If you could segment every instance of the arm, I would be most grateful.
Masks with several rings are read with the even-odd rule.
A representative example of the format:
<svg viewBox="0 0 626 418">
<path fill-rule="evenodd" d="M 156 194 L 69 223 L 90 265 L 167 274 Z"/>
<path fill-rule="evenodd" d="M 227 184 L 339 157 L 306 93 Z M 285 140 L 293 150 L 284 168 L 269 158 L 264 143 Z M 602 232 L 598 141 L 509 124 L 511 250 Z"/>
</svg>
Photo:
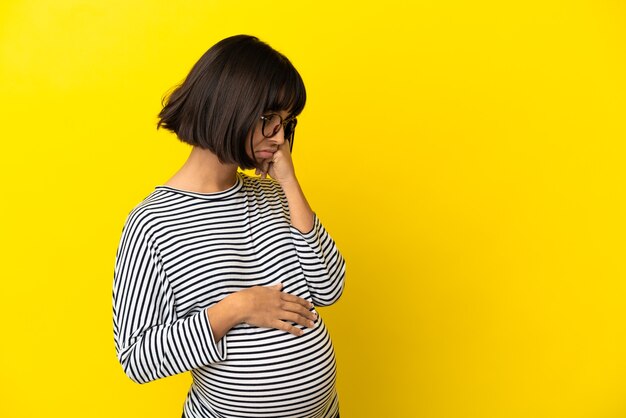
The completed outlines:
<svg viewBox="0 0 626 418">
<path fill-rule="evenodd" d="M 294 174 L 293 179 L 282 184 L 281 186 L 287 198 L 288 202 L 291 221 L 291 225 L 303 234 L 304 234 L 312 231 L 314 224 L 314 214 L 301 188 L 297 179 Z M 301 232 L 302 231 L 309 231 L 307 232 Z"/>
<path fill-rule="evenodd" d="M 278 151 L 274 153 L 272 160 L 266 160 L 257 172 L 264 178 L 268 174 L 279 183 L 288 201 L 291 224 L 291 233 L 302 268 L 315 304 L 319 306 L 327 306 L 337 301 L 343 292 L 345 272 L 345 262 L 334 242 L 310 207 L 298 182 L 289 149 L 289 141 L 283 141 L 279 146 Z"/>
<path fill-rule="evenodd" d="M 244 321 L 252 325 L 277 328 L 301 336 L 302 331 L 285 320 L 309 327 L 314 327 L 315 313 L 309 311 L 308 301 L 281 291 L 282 285 L 249 288 L 232 294 L 206 309 L 185 318 L 177 318 L 173 292 L 168 282 L 157 252 L 152 247 L 141 222 L 131 216 L 124 228 L 116 257 L 113 290 L 114 341 L 118 359 L 129 378 L 138 383 L 147 382 L 225 360 L 227 356 L 226 333 L 234 326 Z"/>
<path fill-rule="evenodd" d="M 261 169 L 257 168 L 256 174 L 261 174 L 264 179 L 268 174 L 280 184 L 287 198 L 291 220 L 291 224 L 300 231 L 311 231 L 314 225 L 314 214 L 302 190 L 296 177 L 292 159 L 289 149 L 289 140 L 284 140 L 279 146 L 277 151 L 274 155 L 272 160 L 265 160 L 262 165 Z"/>
<path fill-rule="evenodd" d="M 137 218 L 131 215 L 123 231 L 116 257 L 113 288 L 113 310 L 114 338 L 117 357 L 125 372 L 136 383 L 144 383 L 212 363 L 223 361 L 227 354 L 225 339 L 216 344 L 209 319 L 205 310 L 184 318 L 178 318 L 175 310 L 173 293 L 157 255 L 146 237 L 143 222 L 137 222 Z"/>
<path fill-rule="evenodd" d="M 213 328 L 213 334 L 215 341 L 219 341 L 231 328 L 240 323 L 247 323 L 254 326 L 279 329 L 300 337 L 305 332 L 285 321 L 289 321 L 310 328 L 315 327 L 316 313 L 308 310 L 313 307 L 306 299 L 282 292 L 282 283 L 271 286 L 255 286 L 233 293 L 207 309 L 207 313 Z"/>
<path fill-rule="evenodd" d="M 294 174 L 293 180 L 281 184 L 288 201 L 291 223 L 291 231 L 298 256 L 316 306 L 328 306 L 337 301 L 343 292 L 345 273 L 345 262 L 335 243 L 321 224 L 317 216 L 311 209 Z"/>
</svg>

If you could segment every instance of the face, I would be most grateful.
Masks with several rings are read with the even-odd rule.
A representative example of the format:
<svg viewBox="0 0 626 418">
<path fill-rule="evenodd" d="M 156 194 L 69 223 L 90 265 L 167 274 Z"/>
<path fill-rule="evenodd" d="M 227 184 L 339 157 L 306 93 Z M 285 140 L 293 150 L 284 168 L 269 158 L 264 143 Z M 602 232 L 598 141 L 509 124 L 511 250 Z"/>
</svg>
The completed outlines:
<svg viewBox="0 0 626 418">
<path fill-rule="evenodd" d="M 250 144 L 250 140 L 247 141 L 246 151 L 248 156 L 260 163 L 266 160 L 272 160 L 273 154 L 277 151 L 278 147 L 285 142 L 284 133 L 284 126 L 281 126 L 278 132 L 273 137 L 269 138 L 264 137 L 262 131 L 263 121 L 259 117 L 252 136 L 252 143 L 254 151 L 254 155 Z M 263 114 L 267 115 L 271 113 L 277 113 L 285 120 L 289 115 L 288 111 L 282 110 L 284 111 L 268 111 Z"/>
</svg>

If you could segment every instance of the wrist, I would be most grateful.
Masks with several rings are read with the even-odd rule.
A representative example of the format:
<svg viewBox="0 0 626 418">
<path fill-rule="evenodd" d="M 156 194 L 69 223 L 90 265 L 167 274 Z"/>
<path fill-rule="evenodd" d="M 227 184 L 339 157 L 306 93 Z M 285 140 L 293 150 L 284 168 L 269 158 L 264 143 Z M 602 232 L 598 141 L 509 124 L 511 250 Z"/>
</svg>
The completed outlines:
<svg viewBox="0 0 626 418">
<path fill-rule="evenodd" d="M 246 305 L 245 300 L 245 295 L 242 291 L 238 291 L 225 297 L 223 301 L 225 305 L 225 309 L 230 313 L 230 320 L 233 326 L 243 323 L 247 320 L 247 311 L 245 308 Z"/>
<path fill-rule="evenodd" d="M 231 298 L 229 295 L 217 303 L 205 309 L 205 313 L 209 321 L 215 343 L 221 340 L 228 332 L 232 328 L 240 323 L 239 314 L 240 312 L 237 307 L 236 302 L 236 298 Z"/>
<path fill-rule="evenodd" d="M 283 190 L 295 188 L 299 188 L 299 183 L 295 175 L 294 173 L 294 175 L 280 181 L 279 183 L 283 189 Z"/>
<path fill-rule="evenodd" d="M 216 320 L 217 319 L 227 330 L 243 322 L 239 299 L 237 296 L 240 291 L 227 296 L 217 303 L 205 310 L 210 319 Z"/>
</svg>

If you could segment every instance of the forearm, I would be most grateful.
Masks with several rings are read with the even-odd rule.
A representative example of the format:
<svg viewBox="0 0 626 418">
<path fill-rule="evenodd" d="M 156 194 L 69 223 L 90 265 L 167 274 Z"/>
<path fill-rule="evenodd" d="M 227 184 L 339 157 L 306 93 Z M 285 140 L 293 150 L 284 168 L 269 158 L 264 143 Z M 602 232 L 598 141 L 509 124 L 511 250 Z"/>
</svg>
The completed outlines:
<svg viewBox="0 0 626 418">
<path fill-rule="evenodd" d="M 314 226 L 314 219 L 313 212 L 297 180 L 294 175 L 293 180 L 281 184 L 287 198 L 290 212 L 291 222 L 293 226 L 304 234 L 310 232 Z"/>
<path fill-rule="evenodd" d="M 233 293 L 206 310 L 213 335 L 216 343 L 222 339 L 228 332 L 232 328 L 240 323 L 246 323 L 253 326 L 274 328 L 289 332 L 297 336 L 303 335 L 303 331 L 287 322 L 290 321 L 308 327 L 313 327 L 317 315 L 309 310 L 314 306 L 307 300 L 287 293 L 282 292 L 282 283 L 270 286 L 255 286 Z"/>
<path fill-rule="evenodd" d="M 230 329 L 242 322 L 241 311 L 237 305 L 239 294 L 235 293 L 226 297 L 216 304 L 206 309 L 213 334 L 215 343 L 218 343 Z"/>
<path fill-rule="evenodd" d="M 190 370 L 213 363 L 223 361 L 226 353 L 223 344 L 208 343 L 212 332 L 208 319 L 202 311 L 170 323 L 142 322 L 132 329 L 127 328 L 121 333 L 115 333 L 115 340 L 117 356 L 126 374 L 134 381 L 138 383 L 144 383 Z M 127 324 L 130 320 L 125 317 L 120 322 Z M 195 356 L 186 356 L 190 352 L 195 352 Z"/>
</svg>

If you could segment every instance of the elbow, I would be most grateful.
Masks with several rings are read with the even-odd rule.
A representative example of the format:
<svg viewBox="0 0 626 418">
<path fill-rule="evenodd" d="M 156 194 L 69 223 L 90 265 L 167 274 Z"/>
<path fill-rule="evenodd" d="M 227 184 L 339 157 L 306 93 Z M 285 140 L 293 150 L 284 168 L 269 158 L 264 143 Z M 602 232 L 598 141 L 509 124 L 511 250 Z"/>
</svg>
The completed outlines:
<svg viewBox="0 0 626 418">
<path fill-rule="evenodd" d="M 341 265 L 338 282 L 339 282 L 338 291 L 336 296 L 334 299 L 333 303 L 339 300 L 340 298 L 343 294 L 345 286 L 346 265 L 344 260 Z"/>
<path fill-rule="evenodd" d="M 342 295 L 344 291 L 345 286 L 346 264 L 343 258 L 341 258 L 341 262 L 338 269 L 336 274 L 337 278 L 335 279 L 337 284 L 337 288 L 334 293 L 333 302 L 334 303 L 339 300 Z"/>
<path fill-rule="evenodd" d="M 344 284 L 343 279 L 340 283 L 340 285 L 336 293 L 330 302 L 329 305 L 331 305 L 335 303 L 340 299 L 343 294 L 344 288 Z"/>
<path fill-rule="evenodd" d="M 329 294 L 323 296 L 319 296 L 314 299 L 314 304 L 319 307 L 325 307 L 330 306 L 336 303 L 340 298 L 343 293 L 343 285 L 341 285 L 333 292 Z"/>
<path fill-rule="evenodd" d="M 144 384 L 154 380 L 156 379 L 151 374 L 146 372 L 142 366 L 141 368 L 141 362 L 136 361 L 132 349 L 129 349 L 118 352 L 118 360 L 125 374 L 129 379 L 138 384 Z"/>
<path fill-rule="evenodd" d="M 341 269 L 339 274 L 335 276 L 335 279 L 331 281 L 335 285 L 327 289 L 327 291 L 322 294 L 318 294 L 314 301 L 315 305 L 321 307 L 329 306 L 334 304 L 340 299 L 343 294 L 345 286 L 345 266 Z"/>
<path fill-rule="evenodd" d="M 135 383 L 139 384 L 143 384 L 147 383 L 151 381 L 150 379 L 147 379 L 141 376 L 130 369 L 124 367 L 124 371 L 127 377 Z"/>
<path fill-rule="evenodd" d="M 120 363 L 125 374 L 129 379 L 135 383 L 139 384 L 143 384 L 147 383 L 152 380 L 143 374 L 138 371 L 136 367 L 132 367 L 130 362 L 127 357 L 126 361 L 120 359 Z"/>
<path fill-rule="evenodd" d="M 343 294 L 345 287 L 345 269 L 344 269 L 340 277 L 338 291 L 333 301 L 333 303 L 337 302 L 341 297 Z"/>
</svg>

